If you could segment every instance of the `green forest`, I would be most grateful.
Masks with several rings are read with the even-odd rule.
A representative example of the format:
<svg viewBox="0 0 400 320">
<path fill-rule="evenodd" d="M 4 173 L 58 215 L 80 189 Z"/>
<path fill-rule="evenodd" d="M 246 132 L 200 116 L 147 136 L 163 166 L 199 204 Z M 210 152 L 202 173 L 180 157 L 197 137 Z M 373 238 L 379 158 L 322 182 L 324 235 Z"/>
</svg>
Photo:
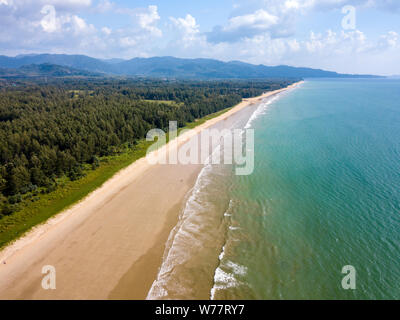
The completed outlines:
<svg viewBox="0 0 400 320">
<path fill-rule="evenodd" d="M 292 80 L 224 81 L 186 81 L 130 79 L 77 79 L 29 80 L 0 81 L 0 224 L 5 217 L 14 215 L 42 197 L 53 192 L 62 187 L 60 181 L 75 181 L 81 179 L 90 171 L 95 171 L 106 158 L 135 150 L 151 128 L 166 129 L 170 120 L 178 121 L 179 126 L 183 127 L 195 120 L 236 105 L 244 98 L 258 96 L 264 92 L 285 87 L 293 82 Z"/>
</svg>

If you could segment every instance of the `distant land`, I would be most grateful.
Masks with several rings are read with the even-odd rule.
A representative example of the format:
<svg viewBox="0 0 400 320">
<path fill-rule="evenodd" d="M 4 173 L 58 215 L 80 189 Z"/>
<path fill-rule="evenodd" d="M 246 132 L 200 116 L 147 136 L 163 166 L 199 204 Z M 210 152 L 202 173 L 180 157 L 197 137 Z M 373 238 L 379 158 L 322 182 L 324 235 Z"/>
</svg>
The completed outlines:
<svg viewBox="0 0 400 320">
<path fill-rule="evenodd" d="M 18 68 L 0 68 L 0 77 L 9 78 L 13 78 L 30 77 L 28 78 L 37 77 L 95 77 L 104 76 L 103 74 L 77 69 L 65 66 L 50 64 L 46 63 L 44 64 L 35 64 L 25 65 Z"/>
<path fill-rule="evenodd" d="M 98 59 L 83 55 L 49 54 L 31 54 L 27 55 L 19 55 L 15 57 L 0 56 L 0 77 L 7 77 L 7 74 L 18 73 L 22 76 L 36 75 L 61 77 L 66 76 L 123 76 L 177 79 L 251 79 L 274 78 L 377 78 L 380 76 L 368 75 L 344 74 L 318 69 L 294 67 L 284 65 L 276 66 L 255 65 L 238 61 L 224 62 L 211 59 L 185 59 L 170 57 L 134 58 L 130 60 L 116 59 Z M 61 67 L 73 68 L 68 70 Z"/>
</svg>

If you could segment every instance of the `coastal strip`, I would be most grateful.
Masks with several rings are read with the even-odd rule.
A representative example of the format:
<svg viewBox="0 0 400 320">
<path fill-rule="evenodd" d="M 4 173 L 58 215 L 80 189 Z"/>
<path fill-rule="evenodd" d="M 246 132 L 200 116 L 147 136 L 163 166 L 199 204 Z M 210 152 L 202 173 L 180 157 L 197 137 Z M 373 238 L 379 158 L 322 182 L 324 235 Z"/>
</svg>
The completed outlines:
<svg viewBox="0 0 400 320">
<path fill-rule="evenodd" d="M 145 297 L 148 289 L 157 273 L 166 240 L 177 219 L 180 210 L 187 194 L 193 186 L 202 165 L 150 165 L 144 157 L 119 172 L 80 202 L 35 228 L 24 236 L 5 248 L 0 253 L 0 299 L 100 299 L 115 298 L 140 299 Z M 262 100 L 296 85 L 266 93 L 259 97 L 247 99 L 228 111 L 198 126 L 179 137 L 178 148 L 193 136 L 249 106 L 255 105 Z M 41 285 L 42 269 L 44 265 L 53 265 L 57 271 L 57 290 L 44 290 Z M 120 287 L 121 281 L 124 277 L 126 286 Z"/>
</svg>

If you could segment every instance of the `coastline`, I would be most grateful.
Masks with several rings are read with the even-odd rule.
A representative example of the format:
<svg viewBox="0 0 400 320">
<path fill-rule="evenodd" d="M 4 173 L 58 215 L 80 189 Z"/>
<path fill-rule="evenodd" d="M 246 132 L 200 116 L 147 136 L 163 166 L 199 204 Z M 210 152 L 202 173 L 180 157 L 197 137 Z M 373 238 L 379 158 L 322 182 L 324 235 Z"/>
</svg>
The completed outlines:
<svg viewBox="0 0 400 320">
<path fill-rule="evenodd" d="M 170 231 L 176 223 L 186 196 L 193 186 L 203 165 L 151 165 L 147 163 L 146 158 L 142 158 L 119 172 L 80 202 L 69 209 L 55 216 L 0 251 L 0 299 L 144 299 L 161 263 L 164 247 Z M 261 100 L 286 90 L 299 84 L 299 82 L 286 88 L 266 93 L 258 97 L 246 99 L 223 114 L 211 119 L 180 136 L 178 142 L 178 148 L 202 130 L 228 118 L 246 107 L 257 104 Z M 42 265 L 55 265 L 57 272 L 57 290 L 44 291 L 40 284 L 43 276 L 41 272 Z"/>
</svg>

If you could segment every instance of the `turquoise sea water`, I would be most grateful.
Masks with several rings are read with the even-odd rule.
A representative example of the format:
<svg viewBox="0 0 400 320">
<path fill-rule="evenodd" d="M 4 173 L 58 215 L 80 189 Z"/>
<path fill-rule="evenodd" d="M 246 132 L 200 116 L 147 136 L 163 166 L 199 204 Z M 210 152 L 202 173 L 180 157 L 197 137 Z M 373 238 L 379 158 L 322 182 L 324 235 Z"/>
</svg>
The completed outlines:
<svg viewBox="0 0 400 320">
<path fill-rule="evenodd" d="M 263 112 L 250 124 L 255 130 L 255 172 L 249 176 L 235 176 L 230 191 L 231 205 L 229 209 L 231 223 L 234 227 L 229 229 L 223 256 L 219 268 L 226 274 L 234 275 L 237 285 L 231 287 L 223 278 L 215 280 L 221 289 L 215 292 L 215 298 L 274 299 L 400 299 L 400 81 L 380 80 L 308 80 L 299 88 L 282 95 L 268 106 L 261 107 Z M 356 268 L 356 290 L 344 290 L 341 285 L 342 269 L 347 264 Z"/>
<path fill-rule="evenodd" d="M 171 234 L 157 280 L 149 294 L 149 298 L 267 299 L 400 299 L 400 80 L 308 80 L 299 87 L 286 92 L 259 106 L 248 122 L 249 114 L 235 122 L 236 127 L 249 127 L 255 129 L 255 170 L 250 176 L 234 176 L 232 166 L 205 166 L 181 214 L 180 222 Z M 352 265 L 356 271 L 356 290 L 342 289 L 342 267 Z"/>
</svg>

